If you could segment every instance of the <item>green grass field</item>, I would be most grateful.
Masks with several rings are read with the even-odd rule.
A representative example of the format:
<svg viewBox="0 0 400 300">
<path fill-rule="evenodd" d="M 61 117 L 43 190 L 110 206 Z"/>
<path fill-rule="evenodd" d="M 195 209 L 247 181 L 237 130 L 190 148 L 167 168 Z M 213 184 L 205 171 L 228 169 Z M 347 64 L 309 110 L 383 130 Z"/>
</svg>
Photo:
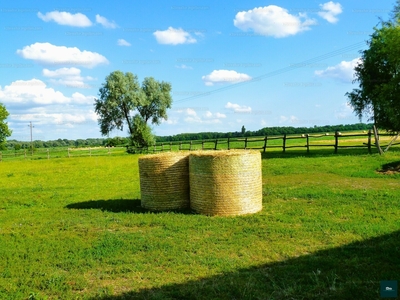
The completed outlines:
<svg viewBox="0 0 400 300">
<path fill-rule="evenodd" d="M 400 175 L 377 172 L 387 164 L 400 164 L 400 153 L 396 148 L 383 156 L 366 154 L 366 150 L 343 150 L 341 154 L 333 155 L 331 149 L 307 155 L 304 150 L 294 150 L 289 153 L 266 153 L 263 157 L 263 210 L 259 214 L 226 218 L 197 215 L 189 211 L 156 213 L 148 212 L 140 207 L 140 196 L 137 155 L 121 155 L 6 161 L 0 162 L 0 299 L 283 299 L 379 299 L 379 285 L 381 280 L 400 280 L 400 206 L 399 201 Z"/>
</svg>

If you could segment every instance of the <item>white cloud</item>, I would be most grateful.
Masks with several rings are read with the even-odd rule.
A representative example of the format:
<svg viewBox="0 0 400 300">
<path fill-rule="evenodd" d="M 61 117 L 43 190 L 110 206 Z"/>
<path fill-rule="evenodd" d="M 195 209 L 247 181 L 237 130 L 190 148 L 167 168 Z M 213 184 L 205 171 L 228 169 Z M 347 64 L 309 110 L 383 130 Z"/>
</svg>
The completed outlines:
<svg viewBox="0 0 400 300">
<path fill-rule="evenodd" d="M 59 91 L 57 91 L 52 88 L 48 88 L 44 82 L 35 78 L 30 80 L 18 80 L 3 88 L 0 87 L 0 98 L 1 102 L 11 105 L 24 105 L 28 104 L 33 105 L 67 104 L 71 103 L 80 104 L 89 104 L 94 102 L 94 96 L 85 96 L 77 92 L 72 95 L 72 97 L 66 97 Z"/>
<path fill-rule="evenodd" d="M 331 1 L 330 1 L 323 4 L 320 4 L 322 11 L 318 12 L 319 13 L 317 14 L 330 23 L 335 23 L 339 20 L 338 19 L 336 16 L 342 13 L 342 7 L 340 3 L 335 3 Z"/>
<path fill-rule="evenodd" d="M 352 106 L 348 103 L 343 103 L 338 110 L 335 111 L 335 117 L 339 119 L 343 119 L 354 118 L 354 114 Z"/>
<path fill-rule="evenodd" d="M 123 39 L 118 39 L 117 44 L 120 46 L 131 46 L 131 44 L 125 40 Z"/>
<path fill-rule="evenodd" d="M 71 67 L 73 68 L 63 68 L 52 71 L 47 69 L 43 69 L 42 72 L 43 76 L 48 77 L 55 78 L 59 77 L 72 76 L 79 76 L 81 72 L 81 70 L 77 68 Z"/>
<path fill-rule="evenodd" d="M 113 20 L 112 22 L 108 21 L 108 19 L 97 14 L 96 17 L 96 22 L 100 24 L 104 27 L 107 28 L 111 28 L 113 29 L 118 27 L 116 23 Z"/>
<path fill-rule="evenodd" d="M 203 76 L 202 75 L 202 79 L 207 86 L 213 86 L 214 84 L 225 83 L 236 83 L 246 81 L 248 81 L 252 79 L 249 75 L 243 73 L 239 73 L 233 70 L 213 70 L 209 75 Z"/>
<path fill-rule="evenodd" d="M 292 115 L 293 116 L 288 117 L 284 116 L 280 116 L 279 121 L 279 123 L 291 123 L 291 124 L 295 123 L 299 123 L 299 119 L 296 117 Z"/>
<path fill-rule="evenodd" d="M 218 112 L 214 114 L 216 118 L 226 118 L 226 115 L 221 113 L 218 113 Z"/>
<path fill-rule="evenodd" d="M 181 110 L 177 110 L 178 113 L 183 113 L 189 116 L 197 116 L 197 114 L 195 110 L 190 108 L 188 108 Z"/>
<path fill-rule="evenodd" d="M 214 113 L 214 114 L 209 111 L 207 111 L 204 115 L 204 117 L 209 118 L 215 118 L 217 119 L 226 118 L 226 115 L 218 112 Z"/>
<path fill-rule="evenodd" d="M 159 44 L 168 44 L 172 45 L 185 44 L 196 43 L 197 41 L 196 39 L 192 37 L 189 33 L 180 28 L 174 29 L 176 28 L 170 27 L 166 30 L 162 31 L 156 30 L 153 34 Z"/>
<path fill-rule="evenodd" d="M 108 64 L 108 60 L 103 56 L 95 52 L 87 51 L 86 50 L 82 51 L 75 47 L 56 46 L 49 43 L 37 43 L 26 46 L 21 50 L 19 48 L 16 53 L 24 58 L 33 60 L 39 63 L 50 65 L 69 65 L 81 66 L 89 68 L 92 68 L 100 64 Z"/>
<path fill-rule="evenodd" d="M 358 64 L 362 63 L 361 59 L 360 58 L 356 58 L 350 61 L 343 61 L 337 65 L 335 66 L 329 67 L 324 70 L 319 70 L 315 71 L 315 75 L 319 77 L 333 78 L 341 81 L 346 83 L 350 82 L 351 83 L 353 81 L 355 72 L 354 69 Z"/>
<path fill-rule="evenodd" d="M 26 122 L 31 121 L 36 124 L 40 124 L 65 125 L 70 128 L 74 128 L 74 124 L 81 124 L 89 121 L 92 122 L 97 122 L 97 116 L 94 121 L 92 116 L 94 112 L 91 111 L 87 112 L 82 111 L 77 113 L 78 112 L 70 113 L 59 113 L 61 112 L 53 113 L 49 113 L 44 110 L 38 110 L 32 109 L 30 113 L 22 114 L 14 114 L 16 115 L 11 114 L 10 117 L 14 120 L 20 122 Z"/>
<path fill-rule="evenodd" d="M 309 19 L 305 13 L 299 13 L 298 16 L 289 14 L 288 10 L 274 5 L 270 5 L 268 6 L 255 8 L 251 10 L 238 12 L 235 17 L 234 21 L 234 25 L 238 28 L 244 31 L 252 30 L 254 33 L 265 36 L 272 36 L 278 38 L 294 35 L 303 31 L 309 30 L 311 26 L 316 24 L 315 19 Z"/>
<path fill-rule="evenodd" d="M 79 13 L 73 14 L 66 12 L 53 11 L 45 14 L 43 14 L 40 12 L 37 13 L 37 16 L 41 19 L 46 22 L 53 21 L 60 25 L 64 25 L 78 27 L 87 27 L 92 26 L 92 22 L 86 17 L 86 15 Z"/>
<path fill-rule="evenodd" d="M 216 118 L 212 119 L 208 119 L 204 120 L 197 116 L 195 117 L 186 117 L 184 120 L 189 123 L 197 123 L 208 124 L 212 124 L 221 123 L 221 120 L 220 120 Z"/>
<path fill-rule="evenodd" d="M 52 71 L 48 69 L 43 69 L 42 72 L 43 76 L 50 78 L 49 81 L 54 84 L 61 85 L 68 87 L 75 88 L 90 88 L 93 87 L 85 83 L 85 81 L 94 80 L 90 76 L 84 77 L 81 76 L 81 70 L 73 67 L 74 68 L 62 68 Z"/>
<path fill-rule="evenodd" d="M 248 113 L 252 111 L 251 107 L 247 106 L 242 106 L 238 104 L 233 104 L 235 103 L 228 102 L 225 106 L 225 108 L 230 109 L 231 109 L 236 113 L 241 113 L 245 112 Z"/>
<path fill-rule="evenodd" d="M 176 68 L 183 69 L 194 69 L 192 67 L 188 66 L 184 65 L 186 64 L 182 64 L 179 66 L 175 66 Z"/>
</svg>

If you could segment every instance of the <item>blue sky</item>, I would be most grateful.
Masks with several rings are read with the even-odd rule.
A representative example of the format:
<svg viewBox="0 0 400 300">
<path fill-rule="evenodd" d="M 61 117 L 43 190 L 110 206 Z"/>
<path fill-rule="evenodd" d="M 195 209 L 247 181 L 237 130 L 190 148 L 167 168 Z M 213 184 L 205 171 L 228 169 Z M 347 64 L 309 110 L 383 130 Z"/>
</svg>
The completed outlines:
<svg viewBox="0 0 400 300">
<path fill-rule="evenodd" d="M 84 1 L 30 2 L 19 0 L 0 4 L 0 102 L 5 105 L 10 114 L 8 122 L 13 134 L 9 139 L 30 140 L 29 122 L 33 123 L 33 138 L 43 140 L 62 138 L 72 139 L 101 137 L 93 104 L 105 77 L 115 70 L 135 73 L 141 83 L 145 77 L 153 76 L 156 80 L 171 82 L 173 102 L 168 119 L 152 129 L 156 135 L 169 135 L 187 132 L 220 131 L 240 131 L 243 124 L 249 131 L 272 126 L 310 127 L 315 126 L 358 123 L 344 95 L 358 85 L 352 84 L 353 68 L 359 61 L 359 51 L 366 48 L 366 41 L 381 18 L 388 19 L 395 1 L 348 0 L 327 2 L 310 0 L 302 1 L 125 1 L 117 0 L 113 2 Z M 114 131 L 109 136 L 127 136 L 126 132 Z"/>
</svg>

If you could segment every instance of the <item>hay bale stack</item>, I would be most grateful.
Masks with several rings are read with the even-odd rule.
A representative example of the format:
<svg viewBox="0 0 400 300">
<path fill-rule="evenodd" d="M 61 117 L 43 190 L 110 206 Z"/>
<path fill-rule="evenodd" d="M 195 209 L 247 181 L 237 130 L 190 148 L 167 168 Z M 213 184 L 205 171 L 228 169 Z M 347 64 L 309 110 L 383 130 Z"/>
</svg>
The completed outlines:
<svg viewBox="0 0 400 300">
<path fill-rule="evenodd" d="M 141 198 L 141 207 L 152 210 L 172 210 L 189 208 L 189 195 L 188 157 L 189 153 L 179 152 L 167 152 L 158 154 L 151 154 L 138 158 L 139 167 Z"/>
<path fill-rule="evenodd" d="M 189 158 L 190 200 L 190 207 L 198 213 L 208 215 L 229 216 L 256 213 L 262 209 L 262 181 L 261 154 L 259 151 L 243 150 L 218 150 L 216 151 L 200 151 L 192 152 Z"/>
</svg>

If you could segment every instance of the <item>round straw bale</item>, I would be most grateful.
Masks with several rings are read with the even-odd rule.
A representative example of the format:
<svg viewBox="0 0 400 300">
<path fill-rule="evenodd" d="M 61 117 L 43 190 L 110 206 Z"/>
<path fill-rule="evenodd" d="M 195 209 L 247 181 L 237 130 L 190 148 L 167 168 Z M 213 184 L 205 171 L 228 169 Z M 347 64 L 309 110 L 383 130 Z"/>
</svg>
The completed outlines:
<svg viewBox="0 0 400 300">
<path fill-rule="evenodd" d="M 191 153 L 189 159 L 190 201 L 190 207 L 200 214 L 211 215 L 228 216 L 255 213 L 262 209 L 262 183 L 261 152 L 252 150 L 219 150 L 215 151 L 196 151 Z"/>
<path fill-rule="evenodd" d="M 167 152 L 158 154 L 151 154 L 140 157 L 138 161 L 139 165 L 140 184 L 141 194 L 141 207 L 152 210 L 169 210 L 189 208 L 189 202 L 190 196 L 189 192 L 188 157 L 189 153 L 181 152 Z"/>
</svg>

